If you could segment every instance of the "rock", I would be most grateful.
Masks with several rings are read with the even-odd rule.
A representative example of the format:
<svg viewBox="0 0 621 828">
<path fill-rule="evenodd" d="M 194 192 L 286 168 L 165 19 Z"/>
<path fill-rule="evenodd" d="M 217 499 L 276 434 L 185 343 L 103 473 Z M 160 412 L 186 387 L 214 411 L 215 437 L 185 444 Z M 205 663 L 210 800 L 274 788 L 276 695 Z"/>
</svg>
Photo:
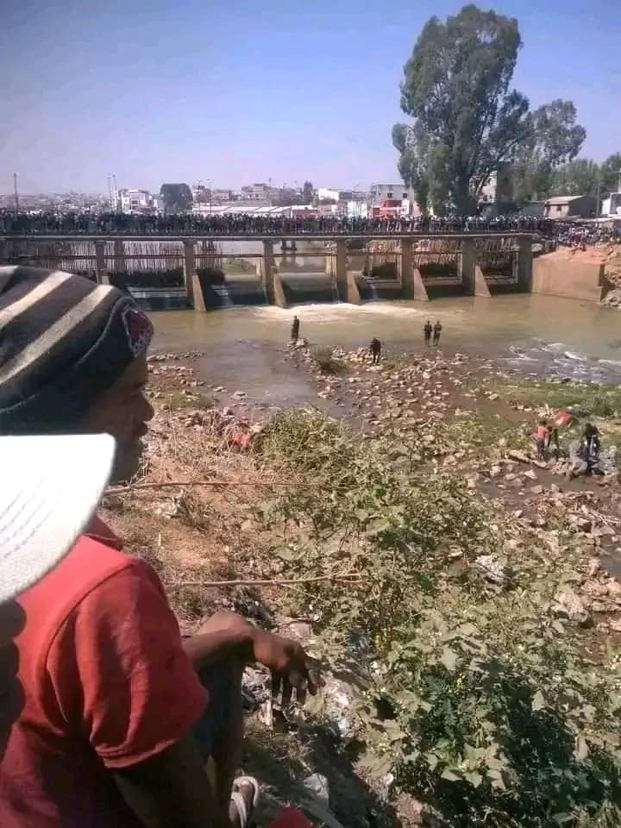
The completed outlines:
<svg viewBox="0 0 621 828">
<path fill-rule="evenodd" d="M 524 472 L 524 477 L 525 477 L 531 480 L 537 480 L 537 476 L 535 472 L 531 469 L 528 470 Z"/>
<path fill-rule="evenodd" d="M 542 494 L 544 491 L 544 487 L 541 485 L 537 485 L 532 487 L 531 486 L 530 490 L 533 494 L 538 495 Z"/>
<path fill-rule="evenodd" d="M 496 478 L 500 476 L 502 472 L 501 466 L 495 465 L 491 468 L 489 473 L 491 478 Z"/>
<path fill-rule="evenodd" d="M 498 585 L 505 586 L 509 583 L 512 573 L 510 567 L 494 554 L 478 556 L 475 561 L 475 565 L 484 576 L 488 580 Z"/>
<path fill-rule="evenodd" d="M 234 392 L 232 396 L 240 399 L 246 397 L 246 393 L 247 392 L 238 390 Z"/>
<path fill-rule="evenodd" d="M 512 459 L 522 463 L 530 464 L 530 458 L 524 453 L 520 451 L 514 450 L 510 450 L 507 452 L 507 456 Z"/>
<path fill-rule="evenodd" d="M 499 399 L 499 394 L 495 393 L 492 393 L 488 394 L 488 399 L 491 401 L 495 401 Z"/>
<path fill-rule="evenodd" d="M 576 526 L 578 530 L 586 533 L 591 532 L 592 528 L 592 521 L 586 518 L 578 518 L 576 522 Z"/>
<path fill-rule="evenodd" d="M 570 586 L 564 585 L 555 593 L 552 608 L 556 614 L 566 616 L 571 620 L 579 624 L 586 624 L 589 619 L 589 615 L 583 601 Z"/>
<path fill-rule="evenodd" d="M 616 603 L 621 603 L 621 584 L 617 581 L 613 579 L 607 582 L 606 589 L 608 594 L 611 599 L 615 600 Z"/>
<path fill-rule="evenodd" d="M 329 786 L 327 778 L 323 775 L 318 773 L 314 773 L 303 779 L 303 786 L 309 793 L 325 807 L 329 808 Z"/>
<path fill-rule="evenodd" d="M 550 489 L 551 493 L 558 494 L 562 493 L 562 488 L 556 484 L 551 484 Z"/>
<path fill-rule="evenodd" d="M 588 559 L 587 573 L 589 577 L 594 577 L 599 571 L 601 567 L 600 559 L 593 557 Z"/>
</svg>

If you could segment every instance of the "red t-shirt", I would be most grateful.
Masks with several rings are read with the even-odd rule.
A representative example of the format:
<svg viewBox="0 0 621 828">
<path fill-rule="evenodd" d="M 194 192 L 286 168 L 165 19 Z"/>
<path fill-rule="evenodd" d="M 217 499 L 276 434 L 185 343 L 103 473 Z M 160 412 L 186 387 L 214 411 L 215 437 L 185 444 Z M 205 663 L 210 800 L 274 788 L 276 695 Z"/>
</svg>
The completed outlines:
<svg viewBox="0 0 621 828">
<path fill-rule="evenodd" d="M 28 618 L 25 629 L 17 640 L 20 658 L 20 677 L 27 698 L 21 717 L 13 729 L 0 771 L 0 827 L 8 828 L 136 828 L 141 824 L 119 794 L 109 771 L 134 765 L 155 755 L 182 738 L 199 719 L 208 698 L 182 648 L 178 625 L 155 572 L 146 563 L 121 552 L 115 539 L 99 520 L 91 528 L 95 535 L 83 535 L 65 559 L 39 583 L 19 598 Z"/>
</svg>

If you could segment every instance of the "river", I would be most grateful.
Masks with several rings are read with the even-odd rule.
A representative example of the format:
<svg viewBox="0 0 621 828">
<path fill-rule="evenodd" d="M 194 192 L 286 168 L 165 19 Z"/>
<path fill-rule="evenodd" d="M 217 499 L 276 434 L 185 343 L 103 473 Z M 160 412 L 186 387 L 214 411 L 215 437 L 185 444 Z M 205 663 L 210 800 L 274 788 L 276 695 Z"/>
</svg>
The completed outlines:
<svg viewBox="0 0 621 828">
<path fill-rule="evenodd" d="M 374 335 L 382 341 L 387 353 L 422 349 L 422 328 L 426 318 L 443 323 L 442 346 L 447 352 L 461 351 L 492 358 L 500 365 L 526 374 L 610 382 L 621 381 L 621 313 L 592 303 L 546 296 L 513 294 L 488 299 L 465 297 L 438 299 L 428 303 L 404 301 L 369 302 L 357 307 L 343 303 L 300 305 L 287 309 L 268 306 L 226 308 L 204 314 L 187 311 L 166 311 L 151 314 L 155 328 L 154 348 L 159 351 L 200 351 L 206 354 L 197 367 L 201 376 L 209 382 L 247 391 L 249 399 L 269 405 L 299 404 L 309 400 L 308 376 L 283 358 L 293 316 L 300 317 L 300 336 L 319 346 L 366 347 Z"/>
</svg>

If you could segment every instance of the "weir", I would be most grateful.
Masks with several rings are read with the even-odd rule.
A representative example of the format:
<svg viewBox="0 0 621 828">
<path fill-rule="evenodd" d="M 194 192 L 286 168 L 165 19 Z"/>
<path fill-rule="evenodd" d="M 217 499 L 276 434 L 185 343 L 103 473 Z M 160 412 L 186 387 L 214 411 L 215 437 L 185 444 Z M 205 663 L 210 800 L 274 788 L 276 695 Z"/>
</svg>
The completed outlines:
<svg viewBox="0 0 621 828">
<path fill-rule="evenodd" d="M 425 301 L 440 295 L 462 294 L 484 296 L 506 291 L 530 291 L 532 282 L 532 235 L 517 233 L 408 235 L 381 234 L 313 236 L 311 251 L 303 252 L 302 247 L 311 244 L 308 236 L 215 236 L 180 238 L 146 236 L 102 238 L 98 236 L 0 236 L 0 264 L 25 264 L 65 270 L 128 289 L 144 307 L 188 307 L 200 312 L 241 304 L 269 303 L 282 307 L 302 301 L 338 301 L 355 304 L 372 299 L 411 299 Z M 222 244 L 252 241 L 261 252 L 222 253 Z M 324 260 L 324 265 L 312 272 L 296 263 L 303 259 Z"/>
</svg>

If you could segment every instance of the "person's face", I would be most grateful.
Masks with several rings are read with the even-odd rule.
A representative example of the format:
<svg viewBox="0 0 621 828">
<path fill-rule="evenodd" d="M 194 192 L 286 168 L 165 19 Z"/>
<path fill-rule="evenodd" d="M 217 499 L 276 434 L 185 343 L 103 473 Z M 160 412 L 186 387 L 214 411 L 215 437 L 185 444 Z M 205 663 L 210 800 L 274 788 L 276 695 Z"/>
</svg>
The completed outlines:
<svg viewBox="0 0 621 828">
<path fill-rule="evenodd" d="M 116 382 L 103 393 L 90 407 L 83 422 L 83 427 L 88 431 L 94 433 L 104 432 L 112 435 L 117 443 L 114 469 L 112 477 L 116 481 L 126 481 L 132 478 L 138 470 L 144 446 L 141 438 L 148 432 L 147 423 L 154 415 L 154 410 L 143 394 L 149 377 L 145 352 L 130 364 Z"/>
<path fill-rule="evenodd" d="M 18 679 L 19 656 L 17 648 L 13 640 L 23 629 L 25 622 L 25 614 L 21 607 L 14 600 L 0 605 L 0 760 L 2 760 L 10 734 L 11 728 L 21 713 L 24 700 L 23 691 Z"/>
</svg>

